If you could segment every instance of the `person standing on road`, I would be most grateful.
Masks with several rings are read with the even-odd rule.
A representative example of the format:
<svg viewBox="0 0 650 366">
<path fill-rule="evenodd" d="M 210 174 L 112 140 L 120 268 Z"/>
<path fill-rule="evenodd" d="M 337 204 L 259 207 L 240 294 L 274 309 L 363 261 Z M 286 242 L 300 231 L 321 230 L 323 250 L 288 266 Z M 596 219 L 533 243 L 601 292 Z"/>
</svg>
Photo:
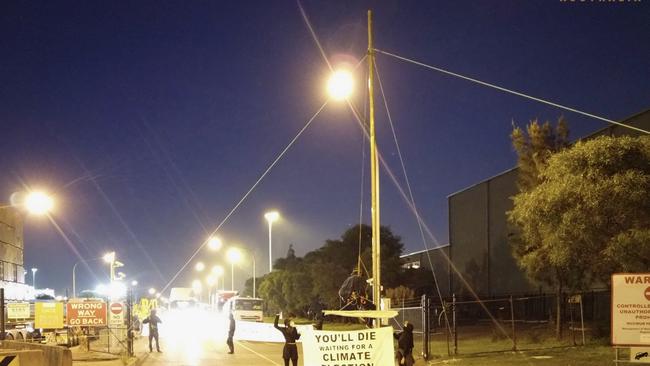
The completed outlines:
<svg viewBox="0 0 650 366">
<path fill-rule="evenodd" d="M 414 359 L 412 355 L 412 350 L 414 346 L 413 337 L 413 325 L 406 321 L 404 325 L 403 331 L 399 333 L 395 333 L 394 336 L 398 341 L 398 349 L 396 353 L 396 360 L 399 366 L 400 365 L 410 366 L 414 365 Z"/>
<path fill-rule="evenodd" d="M 279 314 L 276 315 L 274 322 L 274 327 L 280 331 L 283 335 L 285 339 L 285 344 L 283 350 L 283 358 L 285 366 L 289 366 L 289 360 L 291 360 L 292 366 L 297 366 L 298 360 L 298 352 L 296 342 L 300 337 L 300 335 L 297 330 L 293 321 L 289 319 L 284 320 L 285 327 L 278 326 Z"/>
<path fill-rule="evenodd" d="M 159 339 L 158 324 L 162 323 L 161 319 L 156 315 L 156 310 L 152 309 L 149 316 L 142 321 L 143 324 L 149 324 L 149 346 L 150 352 L 153 352 L 152 343 L 152 339 L 155 339 L 157 352 L 161 353 L 159 345 Z"/>
<path fill-rule="evenodd" d="M 230 351 L 227 353 L 232 354 L 234 353 L 234 348 L 233 337 L 235 332 L 236 326 L 235 320 L 232 312 L 230 312 L 229 315 L 229 329 L 228 333 L 227 344 L 229 348 Z"/>
</svg>

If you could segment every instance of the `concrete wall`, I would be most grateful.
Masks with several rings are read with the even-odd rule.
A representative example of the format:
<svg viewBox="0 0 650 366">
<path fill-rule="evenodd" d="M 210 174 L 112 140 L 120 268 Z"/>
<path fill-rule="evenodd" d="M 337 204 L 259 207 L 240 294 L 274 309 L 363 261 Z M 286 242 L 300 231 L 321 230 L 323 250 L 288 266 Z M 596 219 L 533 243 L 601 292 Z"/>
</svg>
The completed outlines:
<svg viewBox="0 0 650 366">
<path fill-rule="evenodd" d="M 21 366 L 23 365 L 28 366 L 49 366 L 45 361 L 43 353 L 41 350 L 0 350 L 0 361 L 6 356 L 17 356 L 17 359 Z M 11 362 L 13 363 L 17 360 L 15 359 Z"/>
<path fill-rule="evenodd" d="M 44 365 L 51 366 L 72 366 L 72 358 L 71 351 L 65 347 L 46 345 L 25 342 L 13 341 L 2 341 L 0 348 L 4 349 L 21 350 L 34 350 L 42 352 L 44 361 Z M 25 362 L 25 365 L 32 365 L 30 364 Z M 21 365 L 24 364 L 21 359 Z"/>
</svg>

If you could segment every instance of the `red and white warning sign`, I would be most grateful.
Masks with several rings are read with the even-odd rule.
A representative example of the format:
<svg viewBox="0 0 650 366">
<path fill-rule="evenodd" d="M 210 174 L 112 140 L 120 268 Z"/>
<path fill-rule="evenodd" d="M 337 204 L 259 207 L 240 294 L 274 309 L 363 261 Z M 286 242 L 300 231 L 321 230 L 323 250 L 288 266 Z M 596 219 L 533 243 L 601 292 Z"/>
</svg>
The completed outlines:
<svg viewBox="0 0 650 366">
<path fill-rule="evenodd" d="M 643 346 L 650 345 L 650 273 L 635 273 L 633 274 L 616 274 L 612 275 L 612 328 L 612 345 L 631 346 Z"/>
<path fill-rule="evenodd" d="M 109 325 L 114 326 L 120 326 L 124 324 L 124 308 L 125 310 L 124 304 L 120 303 L 111 303 L 109 309 Z"/>
</svg>

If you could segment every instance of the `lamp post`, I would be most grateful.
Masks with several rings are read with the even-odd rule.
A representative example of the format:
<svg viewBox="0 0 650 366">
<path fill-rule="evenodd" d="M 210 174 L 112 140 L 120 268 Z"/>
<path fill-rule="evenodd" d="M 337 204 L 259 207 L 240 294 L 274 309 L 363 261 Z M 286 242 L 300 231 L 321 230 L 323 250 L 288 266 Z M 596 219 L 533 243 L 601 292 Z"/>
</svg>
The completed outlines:
<svg viewBox="0 0 650 366">
<path fill-rule="evenodd" d="M 216 265 L 212 267 L 211 271 L 212 275 L 216 276 L 217 280 L 216 286 L 215 289 L 218 288 L 218 281 L 220 277 L 222 280 L 222 290 L 225 290 L 225 282 L 224 269 L 221 265 Z"/>
<path fill-rule="evenodd" d="M 228 260 L 230 261 L 231 265 L 231 291 L 234 291 L 234 263 L 239 261 L 241 258 L 241 253 L 238 249 L 234 248 L 230 248 L 227 253 Z"/>
<path fill-rule="evenodd" d="M 36 273 L 38 270 L 38 268 L 31 268 L 33 279 L 32 277 L 33 281 L 32 280 L 33 284 L 32 284 L 34 288 L 35 289 L 36 289 L 35 282 L 35 277 Z"/>
<path fill-rule="evenodd" d="M 88 263 L 90 262 L 104 259 L 105 256 L 101 256 L 103 257 L 98 257 L 86 260 L 82 259 L 78 261 L 73 265 L 72 276 L 72 289 L 73 297 L 76 298 L 76 268 L 78 264 L 83 263 Z"/>
<path fill-rule="evenodd" d="M 279 218 L 279 213 L 276 211 L 271 211 L 266 213 L 265 212 L 264 218 L 268 221 L 269 231 L 269 273 L 272 272 L 272 230 L 273 222 L 277 221 Z"/>
</svg>

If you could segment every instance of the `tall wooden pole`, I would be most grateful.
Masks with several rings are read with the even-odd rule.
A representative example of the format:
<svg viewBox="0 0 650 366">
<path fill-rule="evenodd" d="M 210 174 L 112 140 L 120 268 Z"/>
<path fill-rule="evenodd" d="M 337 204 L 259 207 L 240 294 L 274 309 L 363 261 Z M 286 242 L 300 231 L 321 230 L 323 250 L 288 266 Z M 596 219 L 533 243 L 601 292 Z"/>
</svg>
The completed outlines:
<svg viewBox="0 0 650 366">
<path fill-rule="evenodd" d="M 370 137 L 371 181 L 372 245 L 372 265 L 373 287 L 373 301 L 378 310 L 380 306 L 381 280 L 380 259 L 380 216 L 379 193 L 379 180 L 378 157 L 376 145 L 374 111 L 374 72 L 375 52 L 373 47 L 372 26 L 372 12 L 368 9 L 368 84 Z M 375 323 L 375 327 L 381 327 L 379 320 L 378 318 Z"/>
</svg>

